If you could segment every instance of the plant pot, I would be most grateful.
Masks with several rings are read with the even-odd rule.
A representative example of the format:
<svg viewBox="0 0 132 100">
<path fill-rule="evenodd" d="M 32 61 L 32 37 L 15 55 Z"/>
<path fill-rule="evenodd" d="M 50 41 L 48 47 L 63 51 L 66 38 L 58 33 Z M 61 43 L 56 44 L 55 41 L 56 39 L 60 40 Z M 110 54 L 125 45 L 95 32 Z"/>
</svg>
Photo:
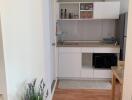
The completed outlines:
<svg viewBox="0 0 132 100">
<path fill-rule="evenodd" d="M 36 100 L 43 100 L 43 96 L 38 96 L 38 99 Z"/>
</svg>

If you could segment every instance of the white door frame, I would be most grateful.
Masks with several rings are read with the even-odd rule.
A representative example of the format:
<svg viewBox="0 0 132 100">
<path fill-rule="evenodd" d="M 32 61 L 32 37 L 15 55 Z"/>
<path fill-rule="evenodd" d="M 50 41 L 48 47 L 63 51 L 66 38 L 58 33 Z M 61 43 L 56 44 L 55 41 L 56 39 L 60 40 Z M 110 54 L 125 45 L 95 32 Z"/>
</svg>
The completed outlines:
<svg viewBox="0 0 132 100">
<path fill-rule="evenodd" d="M 128 12 L 129 10 L 128 15 L 128 30 L 127 35 L 126 50 L 125 67 L 124 77 L 123 92 L 123 99 L 121 100 L 132 100 L 132 77 L 131 79 L 132 75 L 132 27 L 131 29 L 132 23 L 132 0 L 129 0 L 129 8 Z"/>
</svg>

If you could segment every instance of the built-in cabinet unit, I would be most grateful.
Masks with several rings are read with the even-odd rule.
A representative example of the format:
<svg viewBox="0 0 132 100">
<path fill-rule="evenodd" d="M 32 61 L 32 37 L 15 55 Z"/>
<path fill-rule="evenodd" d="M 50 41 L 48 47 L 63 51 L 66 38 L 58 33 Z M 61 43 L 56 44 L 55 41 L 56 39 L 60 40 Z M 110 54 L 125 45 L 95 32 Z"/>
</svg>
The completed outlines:
<svg viewBox="0 0 132 100">
<path fill-rule="evenodd" d="M 99 47 L 60 47 L 58 48 L 59 52 L 59 59 L 58 63 L 59 61 L 58 68 L 58 77 L 61 78 L 89 78 L 87 79 L 94 78 L 111 78 L 112 74 L 111 73 L 111 69 L 97 69 L 93 67 L 92 62 L 92 57 L 94 52 L 98 52 L 99 53 L 101 52 L 99 48 L 98 50 Z M 119 47 L 105 47 L 101 50 L 103 50 L 103 53 L 112 53 L 119 54 L 120 50 L 119 51 Z"/>
<path fill-rule="evenodd" d="M 58 47 L 58 77 L 61 78 L 86 78 L 90 79 L 103 78 L 111 78 L 111 69 L 102 69 L 94 68 L 92 61 L 93 61 L 93 54 L 98 53 L 108 53 L 119 54 L 120 50 L 118 46 L 92 46 L 90 47 Z M 64 2 L 60 1 L 62 2 L 57 2 L 57 8 L 56 6 L 57 11 L 56 13 L 58 22 L 65 20 L 95 20 L 96 22 L 96 19 L 117 19 L 119 18 L 120 6 L 120 2 L 116 1 L 108 2 L 102 2 L 104 1 L 96 2 L 97 1 L 91 2 L 82 2 L 76 1 L 72 2 Z"/>
<path fill-rule="evenodd" d="M 58 20 L 84 20 L 89 19 L 87 20 L 92 19 L 117 19 L 119 18 L 120 6 L 120 2 L 116 1 L 117 2 L 58 2 L 58 7 L 59 5 L 58 10 L 59 14 L 58 16 Z"/>
</svg>

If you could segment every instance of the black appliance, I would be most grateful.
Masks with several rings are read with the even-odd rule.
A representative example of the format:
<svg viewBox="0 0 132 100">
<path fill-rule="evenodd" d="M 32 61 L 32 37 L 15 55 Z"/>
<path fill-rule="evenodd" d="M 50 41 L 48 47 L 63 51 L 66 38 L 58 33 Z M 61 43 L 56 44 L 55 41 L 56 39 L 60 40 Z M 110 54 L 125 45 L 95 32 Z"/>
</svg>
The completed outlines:
<svg viewBox="0 0 132 100">
<path fill-rule="evenodd" d="M 93 65 L 95 68 L 104 69 L 110 69 L 112 65 L 113 66 L 117 66 L 117 58 L 118 58 L 116 54 L 106 53 L 94 53 L 93 56 Z"/>
<path fill-rule="evenodd" d="M 126 60 L 125 59 L 126 43 L 127 35 L 127 27 L 128 17 L 128 13 L 122 13 L 124 14 L 120 14 L 119 19 L 117 21 L 117 26 L 116 24 L 117 28 L 117 36 L 118 42 L 120 46 L 120 58 L 118 58 L 122 61 Z"/>
</svg>

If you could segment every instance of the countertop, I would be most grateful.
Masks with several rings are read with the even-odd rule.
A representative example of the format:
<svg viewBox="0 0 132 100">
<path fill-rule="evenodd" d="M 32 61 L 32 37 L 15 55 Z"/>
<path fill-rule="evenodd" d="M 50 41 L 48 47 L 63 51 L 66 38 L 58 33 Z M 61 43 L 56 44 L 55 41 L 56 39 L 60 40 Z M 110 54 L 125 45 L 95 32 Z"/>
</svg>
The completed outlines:
<svg viewBox="0 0 132 100">
<path fill-rule="evenodd" d="M 119 45 L 111 44 L 100 42 L 66 42 L 62 43 L 58 42 L 57 45 L 57 47 L 108 47 L 115 48 L 119 48 Z"/>
</svg>

